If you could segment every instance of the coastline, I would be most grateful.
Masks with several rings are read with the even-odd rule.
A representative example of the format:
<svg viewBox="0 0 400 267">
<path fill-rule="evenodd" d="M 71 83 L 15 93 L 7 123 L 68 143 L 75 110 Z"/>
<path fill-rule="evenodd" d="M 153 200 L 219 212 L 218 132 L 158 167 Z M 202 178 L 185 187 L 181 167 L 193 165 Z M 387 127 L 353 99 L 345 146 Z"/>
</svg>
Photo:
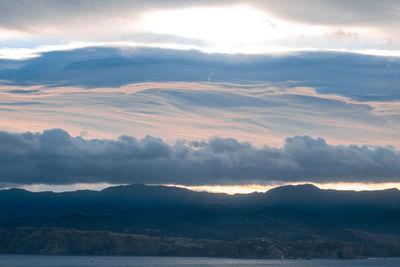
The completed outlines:
<svg viewBox="0 0 400 267">
<path fill-rule="evenodd" d="M 348 242 L 333 240 L 295 241 L 291 242 L 262 238 L 244 238 L 230 241 L 224 240 L 198 239 L 179 237 L 171 237 L 149 236 L 141 234 L 130 234 L 105 231 L 88 231 L 73 229 L 24 227 L 12 228 L 0 228 L 0 255 L 43 255 L 66 256 L 146 256 L 169 257 L 196 257 L 219 258 L 250 259 L 272 259 L 276 260 L 283 259 L 293 260 L 300 259 L 304 260 L 313 259 L 357 259 L 380 258 L 395 258 L 400 256 L 400 247 L 395 247 L 391 244 L 387 245 L 383 239 L 380 243 L 366 244 L 362 242 Z"/>
</svg>

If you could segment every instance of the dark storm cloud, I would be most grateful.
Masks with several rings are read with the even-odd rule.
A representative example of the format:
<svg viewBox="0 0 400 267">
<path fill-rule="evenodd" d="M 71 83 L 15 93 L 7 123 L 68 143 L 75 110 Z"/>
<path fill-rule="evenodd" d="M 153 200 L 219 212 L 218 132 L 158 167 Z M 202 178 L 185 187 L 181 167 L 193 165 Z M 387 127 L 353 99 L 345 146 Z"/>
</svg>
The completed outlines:
<svg viewBox="0 0 400 267">
<path fill-rule="evenodd" d="M 0 132 L 0 182 L 6 184 L 35 184 L 40 183 L 59 184 L 103 182 L 116 183 L 171 183 L 189 185 L 214 184 L 246 184 L 254 182 L 286 181 L 343 182 L 371 182 L 400 181 L 400 152 L 385 147 L 349 146 L 337 146 L 329 145 L 322 138 L 314 139 L 307 136 L 287 138 L 283 148 L 271 148 L 267 146 L 260 148 L 228 138 L 224 139 L 215 137 L 208 140 L 191 142 L 179 141 L 169 145 L 160 139 L 148 136 L 140 140 L 127 136 L 122 136 L 117 140 L 103 140 L 99 139 L 87 140 L 77 137 L 72 137 L 60 128 L 37 133 L 12 134 L 7 132 Z"/>
<path fill-rule="evenodd" d="M 400 80 L 400 59 L 343 53 L 323 52 L 296 53 L 278 56 L 256 55 L 252 56 L 216 54 L 207 54 L 196 51 L 185 51 L 147 48 L 125 49 L 97 47 L 67 51 L 48 52 L 37 58 L 19 61 L 21 65 L 18 69 L 12 68 L 0 69 L 0 78 L 5 84 L 23 86 L 35 85 L 60 86 L 74 86 L 90 88 L 101 87 L 115 87 L 138 82 L 158 82 L 179 81 L 192 82 L 213 81 L 242 82 L 247 83 L 251 81 L 266 82 L 289 82 L 295 86 L 308 86 L 316 88 L 317 92 L 343 95 L 359 101 L 392 101 L 400 98 L 399 86 Z M 12 60 L 0 60 L 0 65 L 6 65 Z"/>
</svg>

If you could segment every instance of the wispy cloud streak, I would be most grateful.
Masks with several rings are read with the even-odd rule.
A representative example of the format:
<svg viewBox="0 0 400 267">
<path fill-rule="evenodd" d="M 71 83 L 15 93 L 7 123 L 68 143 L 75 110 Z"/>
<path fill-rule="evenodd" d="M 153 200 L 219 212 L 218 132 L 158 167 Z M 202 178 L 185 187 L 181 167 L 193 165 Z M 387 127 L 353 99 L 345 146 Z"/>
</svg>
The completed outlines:
<svg viewBox="0 0 400 267">
<path fill-rule="evenodd" d="M 181 82 L 179 83 L 139 83 L 117 88 L 98 88 L 89 90 L 73 87 L 46 88 L 42 87 L 15 87 L 5 86 L 0 88 L 1 106 L 1 116 L 0 127 L 4 130 L 15 132 L 40 131 L 57 126 L 65 129 L 75 136 L 81 135 L 90 138 L 114 138 L 126 133 L 131 133 L 140 138 L 148 135 L 159 136 L 169 141 L 179 139 L 194 140 L 207 139 L 211 136 L 232 137 L 242 141 L 250 141 L 257 146 L 267 142 L 274 147 L 282 145 L 286 136 L 300 135 L 321 136 L 333 144 L 360 144 L 391 145 L 400 148 L 399 121 L 400 115 L 399 102 L 361 102 L 339 95 L 318 93 L 311 87 L 288 87 L 284 84 L 273 84 L 193 83 Z"/>
</svg>

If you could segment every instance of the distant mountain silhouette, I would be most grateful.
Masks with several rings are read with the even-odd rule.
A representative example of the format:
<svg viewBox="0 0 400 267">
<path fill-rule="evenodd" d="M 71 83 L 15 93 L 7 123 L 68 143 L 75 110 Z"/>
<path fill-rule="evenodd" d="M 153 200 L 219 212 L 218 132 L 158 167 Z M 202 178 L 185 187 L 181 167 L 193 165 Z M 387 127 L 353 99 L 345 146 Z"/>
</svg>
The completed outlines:
<svg viewBox="0 0 400 267">
<path fill-rule="evenodd" d="M 20 233 L 21 227 L 32 229 L 41 233 L 42 229 L 74 229 L 81 231 L 109 231 L 126 235 L 139 234 L 154 237 L 167 237 L 218 240 L 225 242 L 232 242 L 245 238 L 255 239 L 264 238 L 285 244 L 291 248 L 293 242 L 348 242 L 363 246 L 373 239 L 376 244 L 387 245 L 390 239 L 391 244 L 398 242 L 400 252 L 400 191 L 396 189 L 357 192 L 353 191 L 323 190 L 309 184 L 274 188 L 265 193 L 240 194 L 232 195 L 190 191 L 183 188 L 134 184 L 135 185 L 110 187 L 100 191 L 82 190 L 62 193 L 44 192 L 35 193 L 20 189 L 0 190 L 0 227 L 6 236 Z M 6 249 L 10 244 L 4 241 L 0 246 Z M 51 231 L 56 237 L 59 230 Z"/>
<path fill-rule="evenodd" d="M 230 207 L 282 207 L 313 211 L 337 211 L 342 212 L 348 210 L 352 212 L 356 209 L 372 209 L 380 211 L 400 208 L 400 191 L 396 189 L 391 189 L 375 191 L 355 191 L 323 190 L 311 184 L 282 186 L 270 190 L 265 193 L 237 194 L 231 195 L 220 193 L 197 192 L 182 188 L 165 186 L 150 186 L 139 184 L 109 187 L 101 191 L 80 190 L 72 192 L 55 193 L 51 192 L 31 192 L 21 189 L 0 190 L 0 209 L 14 209 L 15 205 L 27 208 L 38 204 L 51 207 L 56 204 L 69 206 L 78 202 L 95 203 L 117 203 L 121 205 L 159 205 L 163 206 L 174 205 L 190 205 L 194 204 L 205 205 L 222 205 Z"/>
</svg>

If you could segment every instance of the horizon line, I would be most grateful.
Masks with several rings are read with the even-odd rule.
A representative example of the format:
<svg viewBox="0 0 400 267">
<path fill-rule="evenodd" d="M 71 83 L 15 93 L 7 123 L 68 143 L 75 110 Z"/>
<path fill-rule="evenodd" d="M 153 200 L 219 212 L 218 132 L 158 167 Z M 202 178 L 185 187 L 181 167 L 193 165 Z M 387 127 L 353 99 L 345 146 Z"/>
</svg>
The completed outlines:
<svg viewBox="0 0 400 267">
<path fill-rule="evenodd" d="M 195 192 L 202 192 L 214 194 L 221 194 L 234 195 L 239 194 L 243 195 L 255 193 L 265 193 L 276 188 L 291 186 L 300 186 L 311 185 L 321 190 L 349 191 L 356 192 L 375 191 L 396 190 L 400 190 L 400 182 L 396 183 L 317 183 L 306 181 L 298 182 L 267 185 L 256 184 L 236 185 L 190 185 L 168 184 L 145 184 L 141 183 L 123 184 L 95 183 L 89 184 L 79 183 L 68 185 L 55 185 L 41 184 L 6 186 L 0 189 L 0 191 L 18 189 L 34 193 L 46 192 L 61 193 L 83 191 L 90 191 L 99 192 L 109 188 L 124 186 L 125 187 L 137 185 L 143 185 L 149 187 L 156 187 L 158 186 L 174 188 L 180 188 Z"/>
</svg>

